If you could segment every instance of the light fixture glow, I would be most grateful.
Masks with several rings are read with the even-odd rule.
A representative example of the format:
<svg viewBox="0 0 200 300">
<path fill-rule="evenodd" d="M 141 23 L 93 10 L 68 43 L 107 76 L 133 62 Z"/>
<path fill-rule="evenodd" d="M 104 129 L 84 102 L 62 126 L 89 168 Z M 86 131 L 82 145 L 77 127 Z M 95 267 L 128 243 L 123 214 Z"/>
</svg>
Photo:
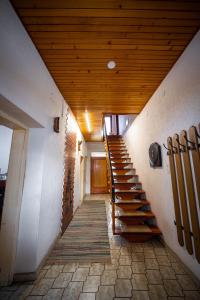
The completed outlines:
<svg viewBox="0 0 200 300">
<path fill-rule="evenodd" d="M 116 66 L 116 62 L 114 61 L 109 61 L 107 64 L 108 69 L 114 69 Z"/>
<path fill-rule="evenodd" d="M 85 111 L 85 116 L 87 127 L 89 132 L 91 132 L 91 127 L 90 122 L 89 115 L 87 111 Z"/>
</svg>

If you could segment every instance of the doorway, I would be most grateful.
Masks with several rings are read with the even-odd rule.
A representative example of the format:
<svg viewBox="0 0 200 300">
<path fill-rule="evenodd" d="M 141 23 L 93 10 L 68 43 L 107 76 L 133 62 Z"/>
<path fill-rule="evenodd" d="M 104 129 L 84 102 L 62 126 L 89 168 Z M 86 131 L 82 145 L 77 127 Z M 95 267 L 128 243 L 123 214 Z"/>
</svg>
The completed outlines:
<svg viewBox="0 0 200 300">
<path fill-rule="evenodd" d="M 1 125 L 0 126 L 0 172 L 0 226 L 1 228 L 1 223 L 3 207 L 4 203 L 5 193 L 6 185 L 8 174 L 9 159 L 10 155 L 12 139 L 13 130 L 5 126 Z"/>
<path fill-rule="evenodd" d="M 13 124 L 12 126 L 8 126 L 12 129 L 12 137 L 10 143 L 10 150 L 9 157 L 6 158 L 9 162 L 7 172 L 2 175 L 1 178 L 3 177 L 6 181 L 3 190 L 3 194 L 2 212 L 0 232 L 0 286 L 9 285 L 12 281 L 14 272 L 16 255 L 17 245 L 17 241 L 19 225 L 19 221 L 21 206 L 23 186 L 24 179 L 25 173 L 25 165 L 27 149 L 28 135 L 28 131 L 24 128 L 19 128 L 18 125 Z M 6 120 L 3 124 L 0 119 L 0 124 L 5 125 L 5 123 L 11 124 L 11 122 Z"/>
<path fill-rule="evenodd" d="M 107 165 L 106 158 L 104 157 L 91 157 L 91 194 L 97 194 L 108 193 L 107 174 Z"/>
</svg>

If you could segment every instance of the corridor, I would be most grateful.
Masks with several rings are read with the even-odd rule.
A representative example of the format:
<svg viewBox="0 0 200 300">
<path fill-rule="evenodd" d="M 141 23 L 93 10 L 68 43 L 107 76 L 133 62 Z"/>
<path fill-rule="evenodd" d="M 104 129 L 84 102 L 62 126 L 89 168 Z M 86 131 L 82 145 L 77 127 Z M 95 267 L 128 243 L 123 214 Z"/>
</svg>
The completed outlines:
<svg viewBox="0 0 200 300">
<path fill-rule="evenodd" d="M 112 236 L 111 217 L 110 195 L 87 195 L 85 199 L 90 201 L 105 200 L 107 212 L 108 231 L 111 255 L 111 263 L 102 263 L 74 261 L 70 263 L 49 265 L 47 258 L 47 262 L 43 267 L 36 281 L 31 283 L 15 284 L 11 286 L 0 289 L 0 300 L 20 300 L 24 299 L 31 300 L 111 300 L 131 300 L 165 300 L 163 299 L 179 300 L 183 299 L 190 300 L 199 300 L 200 294 L 200 288 L 196 280 L 173 253 L 157 239 L 144 243 L 129 243 L 120 236 Z"/>
</svg>

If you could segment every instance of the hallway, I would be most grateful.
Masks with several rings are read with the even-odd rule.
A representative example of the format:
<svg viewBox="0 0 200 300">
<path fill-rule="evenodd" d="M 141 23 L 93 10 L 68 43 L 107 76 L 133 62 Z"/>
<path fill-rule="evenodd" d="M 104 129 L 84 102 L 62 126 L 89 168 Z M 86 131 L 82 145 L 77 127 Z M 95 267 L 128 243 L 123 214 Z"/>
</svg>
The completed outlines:
<svg viewBox="0 0 200 300">
<path fill-rule="evenodd" d="M 77 262 L 61 264 L 49 265 L 48 262 L 44 265 L 37 280 L 31 283 L 15 284 L 11 286 L 0 289 L 0 300 L 20 300 L 24 299 L 29 300 L 110 300 L 116 299 L 133 300 L 155 300 L 174 299 L 199 300 L 200 295 L 198 283 L 196 281 L 185 268 L 177 257 L 166 247 L 156 239 L 145 243 L 129 243 L 120 236 L 113 236 L 112 232 L 109 195 L 87 195 L 86 199 L 93 201 L 105 199 L 106 203 L 108 224 L 108 230 L 112 260 L 111 263 Z"/>
<path fill-rule="evenodd" d="M 200 61 L 200 0 L 0 0 L 0 226 L 0 300 L 30 299 L 104 300 L 115 299 L 144 300 L 181 299 L 199 299 L 200 273 Z"/>
</svg>

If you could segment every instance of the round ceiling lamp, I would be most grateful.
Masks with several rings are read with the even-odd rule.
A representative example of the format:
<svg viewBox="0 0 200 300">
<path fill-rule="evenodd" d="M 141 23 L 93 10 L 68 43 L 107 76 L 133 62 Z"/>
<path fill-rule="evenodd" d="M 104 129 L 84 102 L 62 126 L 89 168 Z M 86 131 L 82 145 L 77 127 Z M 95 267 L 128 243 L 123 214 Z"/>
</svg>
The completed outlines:
<svg viewBox="0 0 200 300">
<path fill-rule="evenodd" d="M 110 69 L 114 69 L 116 66 L 116 62 L 111 60 L 111 62 L 110 60 L 107 64 L 107 68 Z"/>
</svg>

